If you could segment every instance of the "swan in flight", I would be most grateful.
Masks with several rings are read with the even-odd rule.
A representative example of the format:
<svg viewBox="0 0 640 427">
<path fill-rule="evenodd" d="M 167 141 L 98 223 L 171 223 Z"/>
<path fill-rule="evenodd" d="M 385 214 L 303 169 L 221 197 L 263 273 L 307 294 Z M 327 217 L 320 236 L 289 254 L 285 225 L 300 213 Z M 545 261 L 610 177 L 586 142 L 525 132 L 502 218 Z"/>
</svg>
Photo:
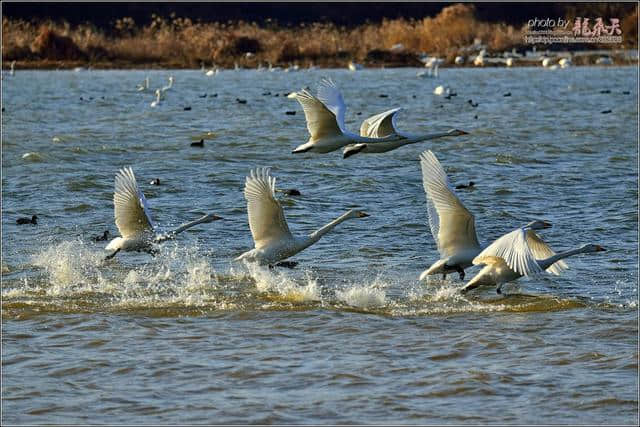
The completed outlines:
<svg viewBox="0 0 640 427">
<path fill-rule="evenodd" d="M 145 91 L 149 89 L 149 77 L 147 76 L 142 84 L 140 84 L 137 86 L 137 90 L 138 92 Z"/>
<path fill-rule="evenodd" d="M 273 265 L 298 253 L 316 242 L 325 234 L 331 231 L 335 226 L 348 219 L 369 217 L 364 211 L 351 210 L 307 236 L 294 236 L 290 231 L 282 207 L 275 196 L 275 178 L 270 176 L 268 168 L 256 168 L 247 176 L 244 190 L 247 206 L 249 225 L 255 245 L 254 249 L 248 251 L 237 257 L 235 261 L 244 260 L 261 264 Z M 290 266 L 295 264 L 289 263 L 282 263 L 281 265 Z"/>
<path fill-rule="evenodd" d="M 187 223 L 167 233 L 156 235 L 155 226 L 152 220 L 149 207 L 144 195 L 138 186 L 134 173 L 130 167 L 125 167 L 118 172 L 115 179 L 114 206 L 115 223 L 121 236 L 114 239 L 106 246 L 105 250 L 114 251 L 104 259 L 111 259 L 120 251 L 142 251 L 154 253 L 153 244 L 174 238 L 179 233 L 200 223 L 208 223 L 222 218 L 213 214 L 208 214 L 196 220 Z"/>
<path fill-rule="evenodd" d="M 155 93 L 156 97 L 156 101 L 155 99 L 150 105 L 151 107 L 155 107 L 159 105 L 160 105 L 162 94 L 161 90 L 160 89 L 156 89 Z"/>
<path fill-rule="evenodd" d="M 308 141 L 295 148 L 292 153 L 303 153 L 308 151 L 320 153 L 327 153 L 354 143 L 360 143 L 390 141 L 404 138 L 396 134 L 380 139 L 363 137 L 346 130 L 345 121 L 346 106 L 340 92 L 331 79 L 323 79 L 319 85 L 317 98 L 305 89 L 297 92 L 295 97 L 303 108 L 310 137 Z"/>
<path fill-rule="evenodd" d="M 343 149 L 343 158 L 347 158 L 358 153 L 381 153 L 393 150 L 402 146 L 428 140 L 444 137 L 465 135 L 469 133 L 456 129 L 451 129 L 445 132 L 426 134 L 412 134 L 400 131 L 396 126 L 396 115 L 402 108 L 395 108 L 385 112 L 375 115 L 363 121 L 360 130 L 360 135 L 364 137 L 375 138 L 377 142 L 382 138 L 394 135 L 402 136 L 402 139 L 380 142 L 361 143 L 349 145 Z"/>
<path fill-rule="evenodd" d="M 424 191 L 426 195 L 428 216 L 430 229 L 440 254 L 440 259 L 421 274 L 419 280 L 425 280 L 428 275 L 443 274 L 443 280 L 448 273 L 458 272 L 462 281 L 465 275 L 464 269 L 470 267 L 474 258 L 481 252 L 482 248 L 478 241 L 475 228 L 475 217 L 466 208 L 455 194 L 448 181 L 445 171 L 433 153 L 428 149 L 420 155 Z"/>
<path fill-rule="evenodd" d="M 580 253 L 592 253 L 606 250 L 600 245 L 588 244 L 576 249 L 556 254 L 534 231 L 551 227 L 551 223 L 537 220 L 504 235 L 491 244 L 472 260 L 474 265 L 485 265 L 461 290 L 462 294 L 481 285 L 497 285 L 496 292 L 500 294 L 502 285 L 523 276 L 532 276 L 540 274 L 546 271 L 557 276 L 568 267 L 562 259 Z"/>
</svg>

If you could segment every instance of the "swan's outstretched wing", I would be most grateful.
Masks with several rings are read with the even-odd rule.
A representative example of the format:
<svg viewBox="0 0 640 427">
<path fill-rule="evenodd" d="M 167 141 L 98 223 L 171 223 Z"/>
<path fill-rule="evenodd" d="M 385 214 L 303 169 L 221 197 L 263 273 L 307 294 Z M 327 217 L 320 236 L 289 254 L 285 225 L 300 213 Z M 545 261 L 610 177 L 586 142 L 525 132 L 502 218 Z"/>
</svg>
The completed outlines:
<svg viewBox="0 0 640 427">
<path fill-rule="evenodd" d="M 114 205 L 115 223 L 122 237 L 127 238 L 145 231 L 153 231 L 154 225 L 150 214 L 150 210 L 146 200 L 143 194 L 140 190 L 133 172 L 130 167 L 126 167 L 117 172 L 115 180 Z"/>
<path fill-rule="evenodd" d="M 248 216 L 250 229 L 255 243 L 255 247 L 259 249 L 269 244 L 273 240 L 292 237 L 287 224 L 282 207 L 275 197 L 275 178 L 269 175 L 269 168 L 259 168 L 251 170 L 250 174 L 246 179 L 244 194 L 247 201 Z"/>
<path fill-rule="evenodd" d="M 345 132 L 345 120 L 346 106 L 339 90 L 333 81 L 329 78 L 324 78 L 320 83 L 318 89 L 318 94 L 317 98 L 336 116 L 337 124 L 342 132 Z"/>
<path fill-rule="evenodd" d="M 327 136 L 335 136 L 343 133 L 336 119 L 336 115 L 325 106 L 319 99 L 312 95 L 307 90 L 303 90 L 297 92 L 295 99 L 297 99 L 303 108 L 308 130 L 313 139 L 318 139 Z"/>
<path fill-rule="evenodd" d="M 396 118 L 396 113 L 402 109 L 400 108 L 395 108 L 368 118 L 362 122 L 360 130 L 360 135 L 364 137 L 375 138 L 382 138 L 396 133 L 396 126 L 395 122 Z"/>
<path fill-rule="evenodd" d="M 420 155 L 423 180 L 423 185 L 426 195 L 430 229 L 442 257 L 447 257 L 461 250 L 479 246 L 475 229 L 475 218 L 465 207 L 454 193 L 449 184 L 445 171 L 433 153 L 429 149 Z"/>
<path fill-rule="evenodd" d="M 526 234 L 527 243 L 533 254 L 536 259 L 540 260 L 548 258 L 556 254 L 534 231 L 529 229 Z M 558 275 L 568 268 L 568 265 L 562 260 L 560 260 L 548 267 L 546 271 L 554 275 Z"/>
<path fill-rule="evenodd" d="M 519 228 L 504 235 L 496 240 L 475 257 L 472 261 L 474 265 L 482 264 L 493 263 L 495 257 L 503 259 L 506 264 L 515 272 L 524 276 L 536 275 L 543 272 L 537 261 L 535 256 L 528 243 L 527 232 L 524 228 Z"/>
</svg>

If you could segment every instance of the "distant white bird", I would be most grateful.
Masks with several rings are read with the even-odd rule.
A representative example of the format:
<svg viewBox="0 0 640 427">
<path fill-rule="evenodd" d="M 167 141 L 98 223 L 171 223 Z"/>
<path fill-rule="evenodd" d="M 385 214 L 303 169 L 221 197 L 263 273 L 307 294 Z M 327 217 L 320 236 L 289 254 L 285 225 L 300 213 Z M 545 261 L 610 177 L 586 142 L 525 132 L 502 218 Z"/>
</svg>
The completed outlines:
<svg viewBox="0 0 640 427">
<path fill-rule="evenodd" d="M 533 230 L 547 228 L 552 225 L 543 221 L 534 221 L 524 226 L 506 234 L 498 239 L 481 252 L 473 261 L 473 265 L 485 265 L 461 290 L 462 294 L 481 285 L 497 285 L 497 293 L 501 294 L 501 287 L 504 283 L 513 281 L 523 276 L 532 276 L 540 274 L 546 271 L 557 276 L 568 267 L 562 259 L 577 254 L 604 251 L 602 246 L 591 244 L 585 245 L 580 248 L 556 254 Z"/>
<path fill-rule="evenodd" d="M 155 107 L 159 105 L 160 105 L 161 101 L 162 93 L 160 89 L 156 89 L 155 93 L 156 97 L 156 101 L 155 99 L 150 105 L 151 107 Z"/>
<path fill-rule="evenodd" d="M 552 61 L 551 58 L 548 58 L 546 57 L 542 59 L 542 66 L 546 68 L 550 66 Z"/>
<path fill-rule="evenodd" d="M 423 78 L 428 77 L 437 78 L 439 74 L 438 73 L 439 64 L 437 62 L 433 67 L 429 67 L 427 70 L 419 72 L 415 75 L 418 77 L 422 77 Z"/>
<path fill-rule="evenodd" d="M 465 58 L 461 56 L 456 56 L 454 62 L 456 65 L 460 65 L 464 64 L 465 60 Z"/>
<path fill-rule="evenodd" d="M 563 58 L 558 61 L 558 66 L 559 64 L 561 68 L 567 68 L 571 66 L 572 64 L 571 59 L 567 58 Z"/>
<path fill-rule="evenodd" d="M 282 70 L 281 69 L 281 67 L 274 67 L 271 62 L 268 62 L 268 71 L 273 72 Z"/>
<path fill-rule="evenodd" d="M 147 76 L 142 84 L 140 84 L 137 86 L 137 90 L 138 92 L 145 91 L 149 89 L 149 77 Z"/>
<path fill-rule="evenodd" d="M 609 57 L 601 57 L 597 59 L 595 63 L 597 65 L 611 65 L 613 64 L 613 60 Z"/>
<path fill-rule="evenodd" d="M 434 89 L 433 93 L 436 95 L 442 96 L 443 95 L 449 95 L 451 91 L 451 90 L 448 86 L 440 85 Z"/>
<path fill-rule="evenodd" d="M 483 48 L 477 55 L 474 59 L 473 64 L 476 66 L 484 66 L 484 56 L 486 52 Z"/>
<path fill-rule="evenodd" d="M 174 78 L 173 76 L 169 76 L 168 81 L 169 79 L 169 84 L 166 86 L 162 87 L 161 91 L 164 92 L 165 92 L 173 87 Z"/>
<path fill-rule="evenodd" d="M 428 140 L 449 136 L 456 136 L 465 135 L 469 133 L 456 129 L 451 129 L 445 132 L 426 134 L 411 134 L 399 130 L 396 125 L 396 115 L 402 108 L 395 108 L 368 118 L 362 122 L 360 130 L 360 135 L 364 137 L 374 138 L 378 140 L 389 136 L 396 135 L 403 137 L 403 139 L 379 142 L 361 143 L 349 145 L 343 149 L 343 158 L 347 158 L 358 153 L 381 153 L 393 150 L 402 146 Z"/>
<path fill-rule="evenodd" d="M 10 74 L 11 76 L 15 75 L 15 70 L 16 60 L 13 60 L 10 64 Z"/>
<path fill-rule="evenodd" d="M 114 239 L 104 249 L 114 251 L 104 259 L 111 259 L 120 251 L 141 251 L 154 253 L 153 244 L 174 238 L 179 233 L 198 224 L 223 219 L 213 214 L 208 214 L 196 220 L 185 224 L 168 233 L 156 235 L 154 226 L 146 199 L 138 186 L 134 173 L 130 167 L 125 167 L 118 172 L 115 179 L 114 208 L 115 222 L 121 236 Z"/>
<path fill-rule="evenodd" d="M 259 168 L 252 170 L 246 180 L 244 194 L 247 201 L 248 220 L 255 247 L 239 256 L 235 260 L 244 260 L 261 264 L 273 265 L 298 253 L 318 241 L 321 237 L 343 221 L 354 218 L 362 218 L 370 216 L 363 211 L 350 210 L 333 221 L 307 236 L 294 236 L 290 231 L 282 207 L 275 196 L 275 178 L 270 176 L 268 168 Z M 291 266 L 292 264 L 283 263 L 280 265 Z"/>
<path fill-rule="evenodd" d="M 352 62 L 354 61 L 349 61 L 348 64 L 348 69 L 351 71 L 355 71 L 363 69 L 363 66 L 360 64 Z"/>
<path fill-rule="evenodd" d="M 444 279 L 448 273 L 458 272 L 462 281 L 465 275 L 464 269 L 470 267 L 474 258 L 479 254 L 482 249 L 476 234 L 474 216 L 463 204 L 455 194 L 448 181 L 446 174 L 439 161 L 431 151 L 427 150 L 420 155 L 424 190 L 426 195 L 428 217 L 430 229 L 440 254 L 440 260 L 433 264 L 421 274 L 419 280 L 424 280 L 429 275 L 442 274 Z"/>
<path fill-rule="evenodd" d="M 377 139 L 362 137 L 346 130 L 345 123 L 346 106 L 340 92 L 331 79 L 323 79 L 319 85 L 317 98 L 304 89 L 297 92 L 296 98 L 303 108 L 310 137 L 307 143 L 302 144 L 295 148 L 291 153 L 301 153 L 309 151 L 320 153 L 327 153 L 354 143 L 378 142 L 404 139 L 398 135 L 392 135 L 383 139 Z"/>
<path fill-rule="evenodd" d="M 514 64 L 514 59 L 510 57 L 506 59 L 505 63 L 507 67 L 512 67 Z"/>
</svg>

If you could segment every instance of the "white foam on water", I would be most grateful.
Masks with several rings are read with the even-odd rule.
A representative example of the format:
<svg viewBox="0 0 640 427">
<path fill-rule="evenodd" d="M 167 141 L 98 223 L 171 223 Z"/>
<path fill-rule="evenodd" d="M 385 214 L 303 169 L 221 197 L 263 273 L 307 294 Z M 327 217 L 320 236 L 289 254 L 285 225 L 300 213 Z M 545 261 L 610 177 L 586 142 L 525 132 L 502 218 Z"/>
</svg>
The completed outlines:
<svg viewBox="0 0 640 427">
<path fill-rule="evenodd" d="M 386 290 L 388 283 L 378 276 L 371 283 L 362 285 L 352 285 L 342 290 L 337 290 L 335 294 L 338 300 L 354 307 L 363 308 L 368 308 L 381 307 L 387 305 Z"/>
<path fill-rule="evenodd" d="M 244 262 L 244 265 L 248 271 L 250 276 L 255 282 L 257 290 L 261 292 L 270 292 L 278 294 L 286 299 L 298 302 L 302 302 L 321 301 L 321 293 L 316 279 L 311 276 L 309 272 L 305 272 L 304 282 L 302 285 L 289 276 L 284 270 L 277 268 L 271 269 L 266 266 L 262 266 L 255 263 Z"/>
</svg>

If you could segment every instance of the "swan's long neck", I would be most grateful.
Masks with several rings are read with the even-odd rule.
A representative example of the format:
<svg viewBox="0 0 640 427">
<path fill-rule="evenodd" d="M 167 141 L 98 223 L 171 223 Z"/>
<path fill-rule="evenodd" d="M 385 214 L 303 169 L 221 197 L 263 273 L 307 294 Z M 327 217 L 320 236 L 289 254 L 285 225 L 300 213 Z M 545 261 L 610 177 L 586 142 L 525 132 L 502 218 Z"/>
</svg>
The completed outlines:
<svg viewBox="0 0 640 427">
<path fill-rule="evenodd" d="M 153 240 L 157 243 L 163 242 L 163 241 L 175 238 L 176 235 L 196 225 L 206 222 L 211 222 L 212 214 L 207 214 L 196 220 L 186 223 L 167 233 L 158 236 Z"/>
<path fill-rule="evenodd" d="M 558 261 L 567 257 L 578 254 L 588 252 L 585 248 L 580 248 L 558 253 L 546 259 L 538 260 L 538 263 L 543 270 L 545 270 Z"/>
<path fill-rule="evenodd" d="M 302 243 L 302 248 L 301 250 L 311 245 L 319 240 L 322 236 L 331 231 L 334 227 L 348 219 L 352 218 L 351 212 L 346 212 L 346 213 L 337 218 L 309 235 Z"/>
<path fill-rule="evenodd" d="M 357 134 L 350 132 L 344 132 L 344 136 L 345 135 L 350 138 L 353 142 L 360 143 L 369 143 L 392 142 L 402 142 L 401 146 L 407 143 L 406 141 L 406 136 L 395 133 L 381 138 L 373 138 L 361 136 Z"/>
<path fill-rule="evenodd" d="M 437 139 L 442 137 L 453 136 L 447 132 L 438 132 L 440 133 L 422 134 L 412 134 L 404 133 L 402 134 L 407 140 L 403 145 L 415 143 L 427 140 Z"/>
</svg>

